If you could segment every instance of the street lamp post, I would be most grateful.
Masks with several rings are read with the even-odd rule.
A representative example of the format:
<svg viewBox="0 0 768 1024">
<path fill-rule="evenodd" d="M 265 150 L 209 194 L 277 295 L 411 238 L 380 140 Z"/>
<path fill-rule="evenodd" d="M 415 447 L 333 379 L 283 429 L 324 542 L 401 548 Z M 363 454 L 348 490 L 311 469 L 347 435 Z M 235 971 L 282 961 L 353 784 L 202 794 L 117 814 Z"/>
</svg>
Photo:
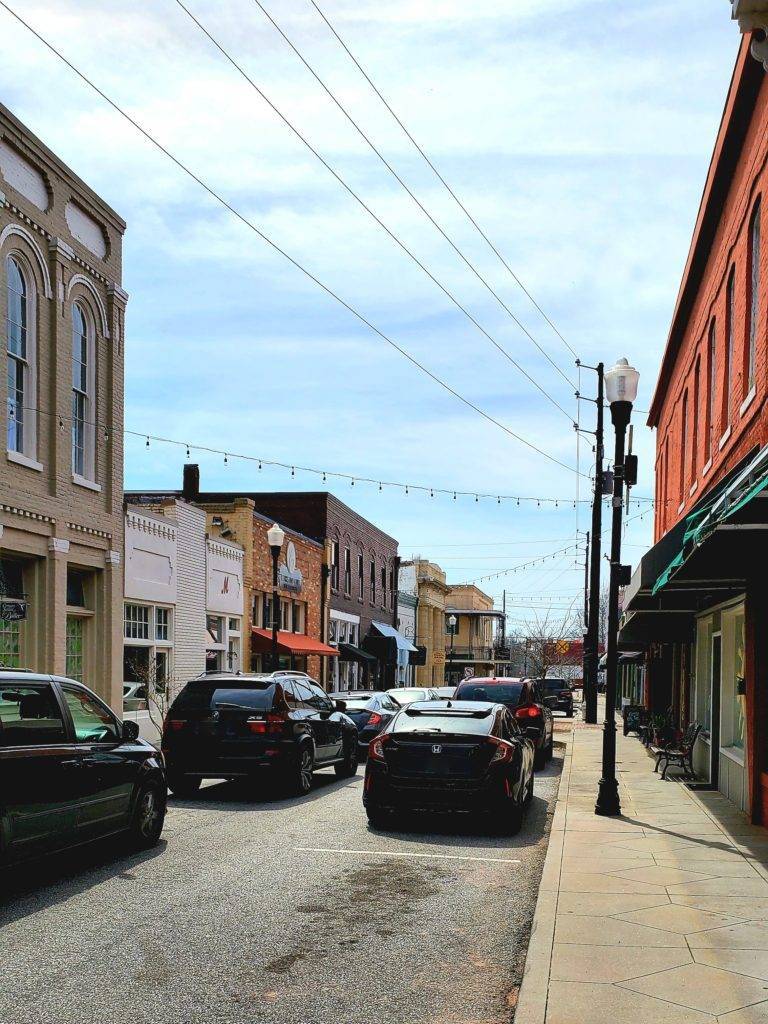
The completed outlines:
<svg viewBox="0 0 768 1024">
<path fill-rule="evenodd" d="M 615 710 L 617 658 L 618 605 L 619 589 L 623 574 L 621 563 L 621 526 L 625 487 L 625 437 L 638 387 L 639 373 L 622 357 L 605 375 L 605 388 L 615 432 L 614 481 L 612 512 L 608 614 L 606 652 L 606 691 L 602 757 L 602 772 L 595 809 L 596 814 L 604 816 L 619 816 L 621 811 L 616 772 L 616 733 Z"/>
<path fill-rule="evenodd" d="M 272 557 L 272 650 L 271 654 L 272 666 L 272 671 L 277 671 L 279 667 L 278 644 L 279 607 L 278 588 L 278 559 L 284 542 L 285 534 L 279 525 L 275 523 L 267 532 L 267 537 Z"/>
<path fill-rule="evenodd" d="M 454 653 L 455 630 L 456 632 L 457 619 L 455 615 L 451 614 L 448 618 L 448 625 L 451 636 L 451 639 L 449 655 L 449 664 L 448 683 L 452 683 L 452 677 Z"/>
</svg>

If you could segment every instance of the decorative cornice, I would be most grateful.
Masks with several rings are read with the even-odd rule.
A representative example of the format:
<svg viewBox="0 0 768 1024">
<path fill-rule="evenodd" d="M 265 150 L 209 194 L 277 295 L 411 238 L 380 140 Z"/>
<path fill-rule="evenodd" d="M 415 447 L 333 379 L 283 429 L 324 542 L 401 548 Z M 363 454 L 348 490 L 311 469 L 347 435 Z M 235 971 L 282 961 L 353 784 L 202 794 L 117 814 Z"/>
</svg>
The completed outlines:
<svg viewBox="0 0 768 1024">
<path fill-rule="evenodd" d="M 111 540 L 112 534 L 108 532 L 85 526 L 84 525 L 71 522 L 69 522 L 65 525 L 70 529 L 76 532 Z"/>
<path fill-rule="evenodd" d="M 129 298 L 129 293 L 117 284 L 113 283 L 107 287 L 108 295 L 112 298 L 119 301 L 124 305 L 126 304 Z"/>
<path fill-rule="evenodd" d="M 126 513 L 125 522 L 126 529 L 130 528 L 136 531 L 141 532 L 175 542 L 177 538 L 177 528 L 175 524 L 168 522 L 162 522 L 135 512 L 130 511 Z"/>
<path fill-rule="evenodd" d="M 50 552 L 61 554 L 65 554 L 69 552 L 70 548 L 70 544 L 69 540 L 57 537 L 50 537 L 48 541 L 48 547 Z"/>
<path fill-rule="evenodd" d="M 217 554 L 223 557 L 229 558 L 234 561 L 242 562 L 244 558 L 244 552 L 242 548 L 238 547 L 208 538 L 207 543 L 208 550 L 212 553 Z"/>
</svg>

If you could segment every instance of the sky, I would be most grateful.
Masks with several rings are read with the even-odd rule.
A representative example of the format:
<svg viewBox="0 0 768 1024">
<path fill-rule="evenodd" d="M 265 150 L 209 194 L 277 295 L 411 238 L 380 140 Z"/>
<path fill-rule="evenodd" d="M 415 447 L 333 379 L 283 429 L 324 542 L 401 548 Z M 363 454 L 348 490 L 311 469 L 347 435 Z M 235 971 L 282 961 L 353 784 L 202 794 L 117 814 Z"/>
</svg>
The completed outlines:
<svg viewBox="0 0 768 1024">
<path fill-rule="evenodd" d="M 499 602 L 504 589 L 513 627 L 532 618 L 531 606 L 552 606 L 554 617 L 579 603 L 584 579 L 575 540 L 589 525 L 591 441 L 572 427 L 594 428 L 594 405 L 574 401 L 574 385 L 594 397 L 594 373 L 575 367 L 571 348 L 586 365 L 626 356 L 641 372 L 637 410 L 648 410 L 739 40 L 723 0 L 474 0 L 318 0 L 318 5 L 409 130 L 568 344 L 550 327 L 403 134 L 308 0 L 183 0 L 186 6 L 308 142 L 466 311 L 461 310 L 349 193 L 204 35 L 178 1 L 10 0 L 8 4 L 191 170 L 286 253 L 452 389 L 551 458 L 541 455 L 454 397 L 324 291 L 153 147 L 1 7 L 0 100 L 125 218 L 123 285 L 130 294 L 126 331 L 126 429 L 183 441 L 175 446 L 126 437 L 126 488 L 179 486 L 187 449 L 200 465 L 203 489 L 330 490 L 399 541 L 402 557 L 418 554 L 441 563 L 451 582 L 470 581 L 553 554 L 546 561 L 478 584 Z M 268 20 L 267 11 L 462 253 L 540 346 L 545 356 L 460 258 L 358 134 Z M 623 560 L 635 563 L 652 540 L 652 511 L 648 503 L 631 502 Z M 640 411 L 632 419 L 641 472 L 636 494 L 653 495 L 654 436 Z M 445 495 L 341 480 L 266 465 L 265 460 L 450 491 Z M 473 497 L 477 493 L 558 499 L 544 504 Z M 195 446 L 231 452 L 226 461 Z"/>
</svg>

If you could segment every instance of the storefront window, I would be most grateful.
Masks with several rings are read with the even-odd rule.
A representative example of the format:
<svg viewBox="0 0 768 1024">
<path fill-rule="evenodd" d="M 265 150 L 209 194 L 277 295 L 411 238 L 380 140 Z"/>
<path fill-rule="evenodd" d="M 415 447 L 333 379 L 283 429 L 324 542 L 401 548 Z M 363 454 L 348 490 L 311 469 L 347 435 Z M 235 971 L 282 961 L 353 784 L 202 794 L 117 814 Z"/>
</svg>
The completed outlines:
<svg viewBox="0 0 768 1024">
<path fill-rule="evenodd" d="M 127 639 L 134 639 L 149 640 L 150 606 L 131 604 L 126 604 L 124 612 L 124 637 Z"/>
<path fill-rule="evenodd" d="M 734 672 L 732 733 L 731 740 L 732 745 L 744 750 L 746 700 L 745 689 L 745 623 L 744 614 L 741 610 L 734 616 Z"/>
<path fill-rule="evenodd" d="M 66 675 L 70 678 L 82 682 L 84 675 L 84 619 L 74 615 L 68 615 L 66 621 Z"/>
<path fill-rule="evenodd" d="M 19 621 L 0 620 L 0 666 L 8 668 L 21 668 L 21 634 Z"/>
</svg>

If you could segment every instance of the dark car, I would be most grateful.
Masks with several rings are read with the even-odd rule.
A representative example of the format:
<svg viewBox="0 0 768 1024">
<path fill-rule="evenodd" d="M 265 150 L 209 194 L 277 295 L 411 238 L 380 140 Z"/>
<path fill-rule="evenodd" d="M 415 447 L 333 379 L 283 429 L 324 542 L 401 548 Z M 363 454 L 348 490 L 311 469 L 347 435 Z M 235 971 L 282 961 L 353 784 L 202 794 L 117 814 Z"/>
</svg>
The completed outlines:
<svg viewBox="0 0 768 1024">
<path fill-rule="evenodd" d="M 343 692 L 333 695 L 343 700 L 346 705 L 345 713 L 351 718 L 358 730 L 358 745 L 360 754 L 367 755 L 368 746 L 370 742 L 392 718 L 400 708 L 386 692 Z"/>
<path fill-rule="evenodd" d="M 0 672 L 0 863 L 18 862 L 123 832 L 133 846 L 148 848 L 157 843 L 162 831 L 166 808 L 166 783 L 162 757 L 155 748 L 139 737 L 138 725 L 131 721 L 121 722 L 100 698 L 80 683 L 66 678 L 12 670 Z"/>
<path fill-rule="evenodd" d="M 532 681 L 501 677 L 478 678 L 463 681 L 456 687 L 456 700 L 490 702 L 501 703 L 511 710 L 523 732 L 533 740 L 536 749 L 535 768 L 541 769 L 551 757 L 553 749 L 553 718 L 551 710 L 538 701 Z"/>
<path fill-rule="evenodd" d="M 567 680 L 560 678 L 545 678 L 543 679 L 532 680 L 536 689 L 540 702 L 553 711 L 557 710 L 565 712 L 567 717 L 573 717 L 574 707 L 573 693 Z"/>
<path fill-rule="evenodd" d="M 357 727 L 344 712 L 344 702 L 334 701 L 307 675 L 244 675 L 233 673 L 211 673 L 189 681 L 173 702 L 164 723 L 162 746 L 166 761 L 169 788 L 178 796 L 193 796 L 204 778 L 249 779 L 269 772 L 300 796 L 311 789 L 313 771 L 332 765 L 340 777 L 354 776 L 358 765 Z"/>
<path fill-rule="evenodd" d="M 391 824 L 393 815 L 406 811 L 446 811 L 489 816 L 495 830 L 509 835 L 519 830 L 526 806 L 532 798 L 534 749 L 531 741 L 524 736 L 513 715 L 503 705 L 490 703 L 429 701 L 412 703 L 398 713 L 370 745 L 362 798 L 372 827 L 384 828 Z"/>
</svg>

